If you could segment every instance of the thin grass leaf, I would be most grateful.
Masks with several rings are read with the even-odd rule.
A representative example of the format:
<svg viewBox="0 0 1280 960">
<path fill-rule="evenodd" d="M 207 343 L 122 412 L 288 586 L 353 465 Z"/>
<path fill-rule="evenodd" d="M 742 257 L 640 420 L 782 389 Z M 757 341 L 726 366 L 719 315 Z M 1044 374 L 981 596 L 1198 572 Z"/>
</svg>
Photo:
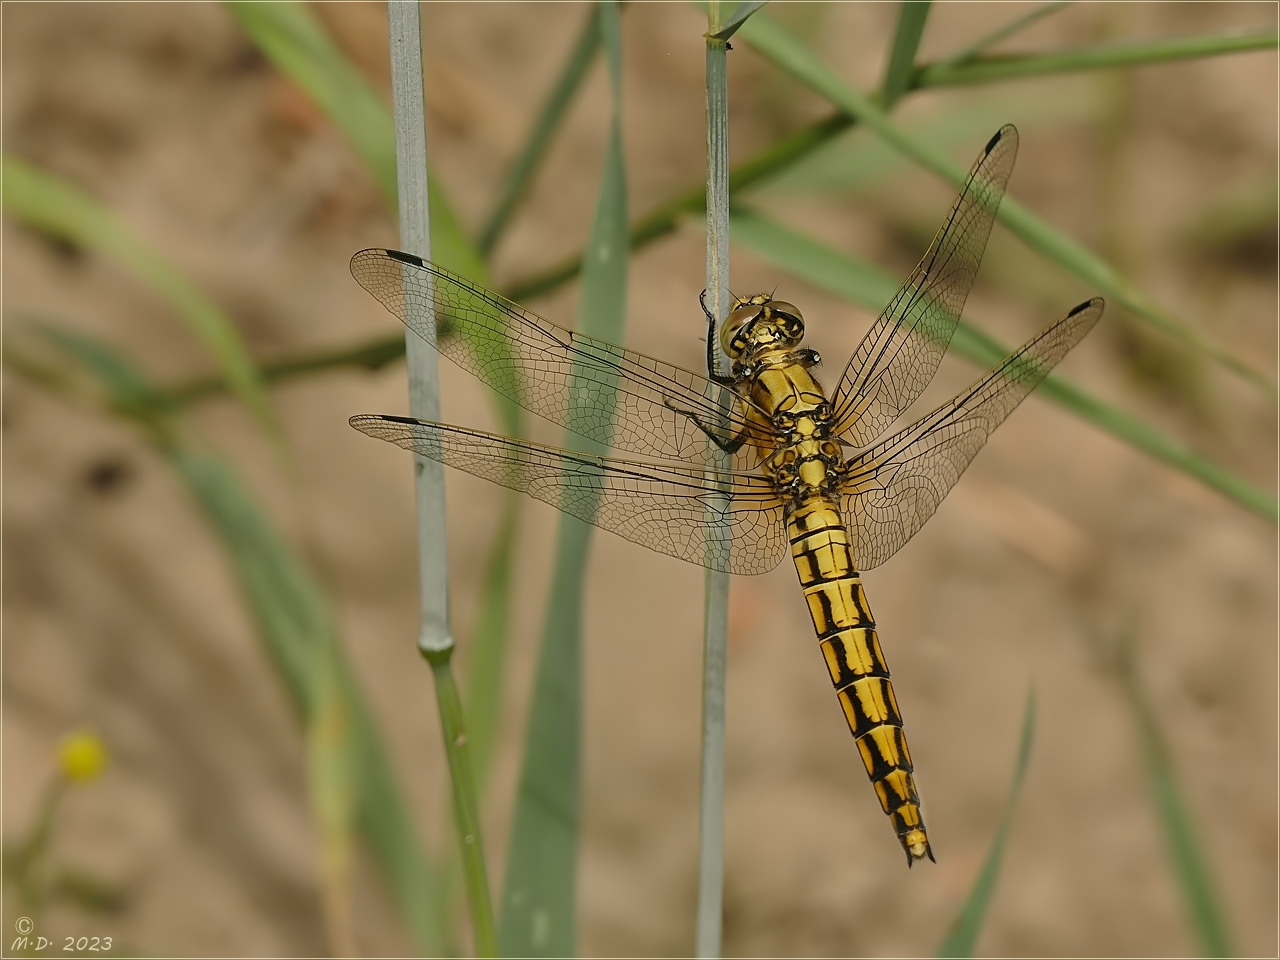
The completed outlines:
<svg viewBox="0 0 1280 960">
<path fill-rule="evenodd" d="M 117 353 L 96 340 L 63 327 L 49 324 L 33 325 L 32 329 L 41 339 L 74 362 L 75 367 L 89 373 L 106 407 L 112 411 L 145 427 L 156 440 L 168 441 L 172 427 L 169 417 L 172 410 L 166 398 L 136 368 Z M 65 396 L 75 392 L 78 385 L 68 371 L 67 365 L 59 363 L 58 382 L 43 377 L 40 382 Z M 14 353 L 25 360 L 28 352 L 20 346 Z M 25 374 L 24 364 L 16 369 Z M 10 365 L 7 351 L 4 364 Z"/>
<path fill-rule="evenodd" d="M 335 368 L 352 367 L 374 372 L 402 358 L 405 352 L 404 337 L 398 335 L 393 338 L 383 338 L 348 347 L 318 351 L 289 359 L 263 364 L 260 369 L 261 378 L 267 383 L 282 382 Z M 175 405 L 182 406 L 220 395 L 227 389 L 226 381 L 219 377 L 208 377 L 187 382 L 167 389 L 164 395 Z"/>
<path fill-rule="evenodd" d="M 394 208 L 396 201 L 395 151 L 391 116 L 383 100 L 329 37 L 322 24 L 300 2 L 238 2 L 225 2 L 224 7 L 268 60 L 306 92 L 342 133 L 373 175 L 388 204 Z"/>
<path fill-rule="evenodd" d="M 754 187 L 772 186 L 775 179 L 788 177 L 792 168 L 818 150 L 857 125 L 857 119 L 845 113 L 837 113 L 785 137 L 731 169 L 729 176 L 730 191 L 739 195 Z M 692 185 L 658 205 L 632 225 L 629 234 L 629 242 L 633 252 L 674 232 L 689 217 L 705 214 L 706 189 L 704 183 Z M 574 278 L 581 269 L 582 254 L 578 253 L 531 276 L 516 281 L 505 291 L 508 297 L 518 302 L 543 294 Z M 982 125 L 982 130 L 989 134 L 990 128 L 1007 118 L 1007 112 L 1000 112 L 998 119 Z M 956 141 L 943 137 L 934 147 L 950 146 Z M 900 168 L 899 153 L 893 150 L 890 155 Z M 949 115 L 940 122 L 946 125 Z"/>
<path fill-rule="evenodd" d="M 897 24 L 884 79 L 881 88 L 881 104 L 885 110 L 890 110 L 908 89 L 916 73 L 915 58 L 928 17 L 931 4 L 929 0 L 904 0 L 900 3 Z"/>
<path fill-rule="evenodd" d="M 371 172 L 392 208 L 398 210 L 398 198 L 394 126 L 392 115 L 376 91 L 348 61 L 304 5 L 293 0 L 268 3 L 238 0 L 225 5 L 258 48 L 311 98 L 345 136 Z M 464 233 L 436 176 L 427 176 L 431 255 L 434 261 L 482 285 L 491 286 L 483 258 Z M 497 408 L 509 435 L 519 435 L 519 415 L 515 404 L 497 398 Z M 368 364 L 370 350 L 378 358 L 403 347 L 381 341 L 356 349 L 356 362 Z"/>
<path fill-rule="evenodd" d="M 1089 70 L 1127 68 L 1156 63 L 1192 59 L 1261 50 L 1274 50 L 1280 42 L 1280 33 L 1266 32 L 1240 35 L 1201 36 L 1126 44 L 1107 44 L 1049 53 L 992 57 L 957 63 L 943 62 L 921 66 L 912 79 L 913 88 L 951 87 Z"/>
<path fill-rule="evenodd" d="M 1029 689 L 1024 714 L 1017 757 L 1010 789 L 1000 823 L 983 864 L 966 899 L 938 950 L 936 956 L 965 958 L 971 957 L 989 906 L 994 894 L 1004 854 L 1031 754 L 1034 737 L 1036 715 L 1034 689 Z"/>
<path fill-rule="evenodd" d="M 1012 199 L 1006 198 L 999 209 L 998 219 L 1029 246 L 1197 352 L 1231 370 L 1274 397 L 1277 389 L 1269 379 L 1157 306 L 1099 258 L 1040 219 Z M 900 129 L 871 100 L 844 82 L 809 48 L 778 23 L 762 14 L 745 23 L 740 35 L 771 62 L 840 108 L 854 116 L 905 155 L 957 187 L 964 183 L 965 170 Z"/>
<path fill-rule="evenodd" d="M 304 4 L 292 0 L 261 2 L 235 0 L 224 6 L 262 53 L 309 96 L 336 127 L 369 170 L 390 208 L 397 209 L 396 164 L 393 118 L 385 102 L 368 81 L 345 56 Z M 481 284 L 489 283 L 483 259 L 468 239 L 436 177 L 429 178 L 433 259 L 442 265 Z"/>
<path fill-rule="evenodd" d="M 178 269 L 80 188 L 13 156 L 5 155 L 0 162 L 0 204 L 6 213 L 36 229 L 109 258 L 131 272 L 171 307 L 213 358 L 231 392 L 246 405 L 269 437 L 279 444 L 280 427 L 264 389 L 257 367 L 234 325 L 224 312 Z"/>
<path fill-rule="evenodd" d="M 699 837 L 699 868 L 695 952 L 699 958 L 720 957 L 723 938 L 724 808 L 726 718 L 727 640 L 729 582 L 727 573 L 707 569 L 705 575 Z M 706 289 L 704 306 L 716 320 L 716 326 L 706 332 L 708 339 L 714 346 L 718 328 L 731 309 L 729 242 L 729 143 L 727 57 L 727 36 L 733 32 L 718 22 L 721 4 L 713 2 L 709 7 L 705 60 L 706 82 L 707 175 L 706 184 Z M 708 441 L 708 461 L 727 471 L 730 458 Z M 727 493 L 707 505 L 710 516 L 722 515 L 727 505 Z M 709 399 L 727 407 L 727 389 L 713 385 Z M 727 356 L 718 350 L 719 373 L 726 374 Z M 709 424 L 712 429 L 725 430 L 725 422 Z"/>
<path fill-rule="evenodd" d="M 535 680 L 510 839 L 498 938 L 503 956 L 548 957 L 573 955 L 576 939 L 576 864 L 581 808 L 581 667 L 580 656 L 582 587 L 590 527 L 580 521 L 563 520 L 560 528 L 551 592 Z"/>
<path fill-rule="evenodd" d="M 968 101 L 926 116 L 900 118 L 905 129 L 935 150 L 948 153 L 966 151 L 985 140 L 1013 115 L 1030 118 L 1019 122 L 1019 130 L 1024 136 L 1038 128 L 1052 129 L 1091 118 L 1094 106 L 1079 96 L 1047 96 L 1038 91 L 1033 94 L 1011 91 L 1012 96 Z M 851 133 L 824 145 L 758 185 L 761 195 L 803 194 L 814 196 L 839 194 L 850 199 L 872 194 L 888 180 L 912 173 L 914 169 L 902 163 L 900 153 L 880 139 Z"/>
<path fill-rule="evenodd" d="M 716 27 L 714 32 L 708 32 L 708 39 L 727 42 L 746 20 L 756 11 L 764 6 L 768 0 L 743 0 L 735 8 L 728 18 Z M 718 0 L 712 4 L 713 7 L 718 6 Z"/>
<path fill-rule="evenodd" d="M 350 771 L 355 786 L 354 817 L 400 908 L 418 950 L 431 955 L 438 952 L 443 919 L 432 909 L 438 902 L 438 884 L 395 780 L 383 745 L 343 656 L 336 627 L 320 586 L 282 538 L 231 467 L 223 460 L 195 449 L 170 415 L 165 395 L 116 352 L 91 339 L 56 329 L 45 336 L 102 386 L 114 410 L 139 425 L 179 475 L 227 551 L 234 574 L 263 646 L 309 730 L 314 723 L 338 723 L 337 737 L 323 736 L 312 745 L 325 751 L 312 785 L 327 791 L 334 783 L 334 771 Z M 352 810 L 340 796 L 313 796 L 313 805 L 339 817 Z M 338 819 L 327 825 L 339 829 Z"/>
<path fill-rule="evenodd" d="M 299 3 L 231 3 L 226 6 L 250 38 L 273 63 L 303 89 L 341 131 L 369 169 L 390 205 L 398 205 L 393 117 L 381 98 L 334 44 L 316 19 Z M 432 257 L 443 265 L 484 285 L 489 282 L 481 254 L 469 243 L 436 177 L 428 177 L 427 188 L 431 222 L 430 244 Z M 374 370 L 405 352 L 403 336 L 374 342 L 338 357 L 329 352 L 275 366 L 269 371 L 273 379 L 296 376 L 338 364 L 351 363 Z M 514 404 L 497 400 L 500 417 L 508 433 L 518 436 L 520 419 Z M 187 387 L 180 396 L 201 396 L 215 386 L 206 382 Z M 497 568 L 511 564 L 510 546 L 500 551 Z"/>
<path fill-rule="evenodd" d="M 792 274 L 873 311 L 879 311 L 896 290 L 899 280 L 873 266 L 775 223 L 756 212 L 735 208 L 733 214 L 733 239 Z M 1053 401 L 1137 449 L 1185 473 L 1272 522 L 1280 521 L 1280 506 L 1273 497 L 1153 427 L 1097 399 L 1055 372 L 1050 374 L 1037 389 L 1037 394 Z M 986 368 L 1006 356 L 1010 349 L 962 320 L 951 343 L 951 351 Z"/>
<path fill-rule="evenodd" d="M 370 340 L 348 347 L 322 351 L 263 366 L 263 375 L 269 381 L 286 380 L 333 368 L 350 367 L 377 370 L 404 355 L 404 338 L 398 335 Z M 730 189 L 740 191 L 774 174 L 851 127 L 857 121 L 838 113 L 788 137 L 733 169 L 730 174 Z M 635 224 L 629 234 L 630 249 L 635 250 L 673 232 L 687 215 L 705 212 L 705 184 L 700 183 L 655 209 Z M 583 255 L 579 254 L 507 288 L 504 294 L 513 301 L 522 302 L 553 289 L 576 277 L 581 269 Z M 184 404 L 220 394 L 227 387 L 221 379 L 208 378 L 177 386 L 169 392 L 174 402 Z M 518 435 L 507 418 L 516 412 L 514 407 L 508 410 L 500 408 L 506 434 Z"/>
<path fill-rule="evenodd" d="M 1029 246 L 1077 277 L 1098 288 L 1133 313 L 1204 358 L 1212 360 L 1246 380 L 1274 399 L 1277 395 L 1276 385 L 1265 375 L 1231 354 L 1200 332 L 1190 327 L 1155 303 L 1091 251 L 1055 229 L 1012 198 L 1004 198 L 998 218 L 1005 226 Z"/>
<path fill-rule="evenodd" d="M 481 255 L 488 257 L 508 224 L 518 204 L 523 198 L 570 106 L 577 94 L 599 47 L 600 33 L 597 8 L 591 6 L 582 31 L 533 126 L 528 140 L 510 170 L 496 204 L 481 233 L 477 244 Z"/>
<path fill-rule="evenodd" d="M 777 223 L 753 208 L 735 203 L 732 212 L 731 237 L 734 243 L 743 246 L 795 276 L 874 311 L 879 311 L 893 296 L 901 281 L 876 266 L 849 255 L 817 240 Z"/>
<path fill-rule="evenodd" d="M 730 190 L 737 192 L 769 177 L 851 127 L 857 121 L 840 113 L 787 137 L 730 171 Z M 632 226 L 629 232 L 629 245 L 633 252 L 675 231 L 686 217 L 705 213 L 706 192 L 705 183 L 697 183 L 656 207 Z M 519 302 L 549 291 L 577 276 L 581 269 L 584 255 L 580 252 L 553 266 L 512 284 L 506 295 Z"/>
<path fill-rule="evenodd" d="M 955 65 L 973 59 L 984 50 L 1011 36 L 1044 17 L 1060 11 L 1070 5 L 1070 0 L 1054 0 L 1017 17 L 1004 26 L 939 61 L 938 64 Z"/>
<path fill-rule="evenodd" d="M 505 956 L 572 956 L 576 940 L 576 863 L 580 829 L 581 761 L 581 613 L 590 525 L 566 516 L 561 521 L 551 595 L 536 675 L 509 850 L 499 939 Z M 612 97 L 612 110 L 603 173 L 584 273 L 578 330 L 612 342 L 622 341 L 626 299 L 627 229 L 625 158 L 622 139 L 620 39 L 617 8 L 612 2 L 600 5 L 600 26 Z M 568 435 L 566 441 L 586 450 L 579 439 Z"/>
<path fill-rule="evenodd" d="M 393 118 L 385 103 L 345 57 L 306 8 L 298 3 L 233 3 L 227 7 L 259 49 L 310 96 L 344 135 L 369 169 L 387 201 L 394 207 L 398 204 Z M 427 190 L 431 221 L 430 252 L 438 262 L 480 283 L 489 283 L 481 255 L 469 243 L 436 178 L 428 177 Z M 405 353 L 404 338 L 378 341 L 341 359 L 373 369 Z M 284 364 L 272 370 L 273 377 L 296 376 L 335 364 L 336 358 L 328 353 Z M 498 400 L 498 410 L 508 434 L 519 434 L 519 415 L 513 404 Z M 510 540 L 498 550 L 496 568 L 511 566 Z M 187 389 L 189 395 L 198 396 L 213 386 L 204 382 Z"/>
<path fill-rule="evenodd" d="M 341 657 L 330 615 L 319 589 L 224 463 L 178 447 L 166 451 L 226 544 L 253 615 L 305 717 L 311 718 L 318 704 L 310 698 L 310 676 L 300 671 L 298 659 L 314 660 L 315 652 L 301 649 L 320 636 L 334 660 Z M 388 883 L 418 949 L 430 955 L 438 954 L 444 919 L 439 913 L 439 880 L 424 852 L 412 817 L 403 799 L 381 740 L 348 667 L 339 660 L 338 682 L 344 697 L 351 755 L 335 762 L 354 772 L 358 824 Z"/>
<path fill-rule="evenodd" d="M 730 189 L 739 194 L 756 184 L 767 180 L 858 123 L 858 117 L 842 111 L 792 134 L 736 167 L 730 173 Z M 656 207 L 634 224 L 630 232 L 630 246 L 636 250 L 674 231 L 686 216 L 704 213 L 705 195 L 704 184 L 692 185 Z M 576 276 L 581 268 L 582 254 L 578 253 L 534 275 L 514 282 L 505 292 L 511 299 L 520 302 L 551 290 Z M 1057 10 L 1058 4 L 1050 4 L 1041 9 L 1046 13 Z"/>
<path fill-rule="evenodd" d="M 1120 639 L 1118 645 L 1119 675 L 1126 703 L 1134 719 L 1152 797 L 1186 905 L 1193 933 L 1198 941 L 1202 955 L 1215 958 L 1240 956 L 1235 949 L 1227 920 L 1220 905 L 1223 900 L 1203 853 L 1184 792 L 1180 784 L 1167 741 L 1138 672 L 1135 655 L 1135 632 L 1130 628 Z"/>
</svg>

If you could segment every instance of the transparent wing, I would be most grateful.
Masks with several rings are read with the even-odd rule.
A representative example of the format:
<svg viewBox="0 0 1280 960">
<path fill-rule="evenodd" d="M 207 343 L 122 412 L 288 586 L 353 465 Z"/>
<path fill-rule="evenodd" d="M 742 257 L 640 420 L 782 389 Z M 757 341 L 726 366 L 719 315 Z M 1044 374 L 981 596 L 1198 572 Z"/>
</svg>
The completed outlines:
<svg viewBox="0 0 1280 960">
<path fill-rule="evenodd" d="M 386 440 L 421 455 L 532 496 L 574 516 L 654 550 L 699 565 L 738 574 L 759 574 L 774 568 L 785 554 L 787 545 L 783 508 L 766 477 L 736 472 L 715 476 L 701 469 L 666 463 L 644 463 L 576 453 L 459 427 L 393 416 L 361 415 L 350 418 L 351 425 L 370 436 Z"/>
<path fill-rule="evenodd" d="M 868 446 L 916 399 L 933 377 L 948 346 L 985 251 L 996 210 L 1003 195 L 1016 158 L 1018 135 L 1013 125 L 1005 125 L 991 139 L 971 169 L 966 182 L 925 255 L 861 341 L 833 393 L 834 434 L 853 448 Z"/>
<path fill-rule="evenodd" d="M 725 406 L 708 399 L 711 384 L 705 377 L 653 358 L 564 329 L 487 290 L 422 259 L 393 250 L 371 249 L 356 253 L 350 264 L 355 279 L 424 340 L 497 391 L 531 412 L 596 442 L 643 456 L 705 462 L 708 438 L 682 411 L 693 413 L 707 426 L 721 424 L 726 438 L 737 436 L 747 425 L 732 398 Z"/>
<path fill-rule="evenodd" d="M 1085 334 L 1093 327 L 1103 313 L 1104 301 L 1096 297 L 1074 308 L 948 403 L 850 461 L 841 485 L 843 511 L 859 569 L 871 569 L 888 559 L 915 534 L 936 509 L 991 433 Z"/>
</svg>

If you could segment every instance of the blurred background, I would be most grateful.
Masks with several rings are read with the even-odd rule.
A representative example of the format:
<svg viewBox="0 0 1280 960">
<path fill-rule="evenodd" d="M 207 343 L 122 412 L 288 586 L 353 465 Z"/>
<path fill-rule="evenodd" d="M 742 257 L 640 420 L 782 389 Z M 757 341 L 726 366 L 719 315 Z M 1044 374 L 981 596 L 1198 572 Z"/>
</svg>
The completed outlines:
<svg viewBox="0 0 1280 960">
<path fill-rule="evenodd" d="M 824 672 L 793 571 L 734 581 L 731 589 L 725 951 L 732 955 L 921 955 L 934 951 L 986 855 L 1008 792 L 1027 692 L 1037 695 L 1038 734 L 981 950 L 989 955 L 1185 955 L 1199 949 L 1144 767 L 1144 718 L 1158 722 L 1233 942 L 1247 956 L 1277 951 L 1277 570 L 1275 521 L 1034 395 L 994 437 L 926 529 L 865 583 L 896 680 L 938 863 L 909 871 L 869 788 Z M 20 914 L 12 867 L 47 806 L 60 738 L 77 727 L 95 730 L 111 757 L 101 776 L 62 798 L 47 846 L 44 936 L 111 936 L 128 951 L 178 955 L 311 955 L 329 952 L 320 840 L 308 802 L 306 737 L 246 607 L 228 556 L 169 462 L 133 423 L 7 362 L 3 387 L 3 828 L 6 856 L 5 937 Z M 5 153 L 72 183 L 172 263 L 229 316 L 264 365 L 400 335 L 401 326 L 351 279 L 346 262 L 358 248 L 398 243 L 394 218 L 361 159 L 306 95 L 270 63 L 224 6 L 199 4 L 4 4 L 2 133 Z M 1116 305 L 1061 369 L 1065 377 L 1273 497 L 1276 483 L 1277 75 L 1275 50 L 910 93 L 893 116 L 965 166 L 1003 121 L 1019 125 L 1023 145 L 1009 195 L 1101 257 L 1166 312 L 1264 374 L 1268 390 L 1178 343 Z M 188 407 L 180 423 L 200 449 L 224 455 L 320 583 L 425 845 L 445 849 L 448 795 L 429 673 L 417 654 L 411 460 L 349 429 L 354 412 L 407 413 L 403 365 L 372 372 L 346 364 L 273 383 L 288 467 L 243 404 L 218 393 Z M 584 816 L 578 902 L 582 955 L 686 955 L 692 948 L 696 862 L 702 572 L 602 533 L 594 540 L 585 620 Z M 589 11 L 583 5 L 433 4 L 423 8 L 429 153 L 463 227 L 477 234 Z M 7 215 L 2 230 L 5 358 L 37 352 L 46 324 L 101 339 L 166 388 L 201 380 L 217 368 L 165 298 L 114 259 Z M 855 128 L 749 195 L 754 209 L 901 277 L 922 253 L 955 192 Z M 623 14 L 624 131 L 633 219 L 703 180 L 704 16 L 692 6 L 634 4 Z M 591 224 L 610 101 L 598 60 L 489 266 L 502 291 L 580 251 Z M 484 810 L 492 884 L 499 889 L 558 515 L 534 502 L 522 505 L 502 711 Z M 703 221 L 696 214 L 631 259 L 627 345 L 695 370 L 703 368 Z M 1273 4 L 1078 4 L 1046 16 L 994 50 L 1023 53 L 1180 36 L 1275 30 Z M 1096 289 L 1039 257 L 997 225 L 965 317 L 1006 344 L 1019 343 Z M 733 162 L 829 115 L 831 108 L 736 39 L 730 59 Z M 850 83 L 871 91 L 882 78 L 898 8 L 891 4 L 788 5 L 769 9 Z M 454 630 L 466 649 L 503 498 L 495 486 L 447 474 Z M 831 384 L 874 315 L 735 247 L 734 292 L 771 290 L 802 307 Z M 309 12 L 388 100 L 386 9 L 380 4 L 316 4 Z M 361 850 L 352 887 L 353 940 L 366 955 L 415 952 L 381 874 Z M 917 60 L 937 61 L 1034 7 L 953 3 L 933 8 Z M 445 421 L 499 429 L 484 387 L 448 362 L 441 369 Z M 572 326 L 578 287 L 572 282 L 527 302 L 538 313 Z M 946 399 L 978 371 L 950 358 L 923 401 Z"/>
</svg>

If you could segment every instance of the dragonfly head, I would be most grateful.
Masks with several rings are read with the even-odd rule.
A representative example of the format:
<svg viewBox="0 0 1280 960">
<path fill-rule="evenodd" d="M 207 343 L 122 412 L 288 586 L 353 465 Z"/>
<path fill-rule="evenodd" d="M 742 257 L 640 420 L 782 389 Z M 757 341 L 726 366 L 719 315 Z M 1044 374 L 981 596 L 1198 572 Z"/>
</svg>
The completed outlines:
<svg viewBox="0 0 1280 960">
<path fill-rule="evenodd" d="M 775 300 L 768 294 L 758 294 L 751 297 L 737 299 L 721 329 L 720 340 L 725 353 L 735 361 L 744 355 L 764 349 L 789 349 L 799 344 L 804 334 L 804 323 L 799 309 L 790 303 Z"/>
</svg>

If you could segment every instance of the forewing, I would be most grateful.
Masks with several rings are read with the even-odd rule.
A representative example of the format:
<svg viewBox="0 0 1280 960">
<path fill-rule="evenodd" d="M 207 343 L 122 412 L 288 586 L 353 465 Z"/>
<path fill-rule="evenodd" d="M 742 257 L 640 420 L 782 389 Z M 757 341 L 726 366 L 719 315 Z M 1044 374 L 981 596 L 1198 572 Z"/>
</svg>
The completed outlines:
<svg viewBox="0 0 1280 960">
<path fill-rule="evenodd" d="M 850 461 L 841 485 L 842 503 L 858 568 L 871 569 L 888 559 L 914 535 L 937 508 L 991 433 L 1102 316 L 1104 302 L 1098 297 L 1077 306 L 947 404 Z"/>
<path fill-rule="evenodd" d="M 542 500 L 571 515 L 654 550 L 709 568 L 740 574 L 760 574 L 775 567 L 786 551 L 783 509 L 765 476 L 743 473 L 716 474 L 676 464 L 644 463 L 576 453 L 459 427 L 393 416 L 359 415 L 349 421 L 359 431 Z"/>
<path fill-rule="evenodd" d="M 1013 167 L 1018 145 L 1017 130 L 1008 124 L 994 135 L 971 169 L 964 186 L 925 255 L 858 346 L 834 392 L 835 435 L 852 447 L 866 447 L 916 400 L 933 377 L 950 342 L 982 259 L 996 212 Z"/>
<path fill-rule="evenodd" d="M 350 269 L 357 281 L 405 324 L 450 359 L 526 409 L 593 441 L 644 456 L 705 462 L 708 437 L 683 412 L 693 412 L 703 424 L 720 429 L 727 440 L 737 435 L 747 426 L 732 399 L 725 406 L 707 398 L 720 395 L 705 377 L 650 357 L 560 327 L 487 290 L 418 257 L 392 250 L 368 249 L 353 256 Z"/>
</svg>

